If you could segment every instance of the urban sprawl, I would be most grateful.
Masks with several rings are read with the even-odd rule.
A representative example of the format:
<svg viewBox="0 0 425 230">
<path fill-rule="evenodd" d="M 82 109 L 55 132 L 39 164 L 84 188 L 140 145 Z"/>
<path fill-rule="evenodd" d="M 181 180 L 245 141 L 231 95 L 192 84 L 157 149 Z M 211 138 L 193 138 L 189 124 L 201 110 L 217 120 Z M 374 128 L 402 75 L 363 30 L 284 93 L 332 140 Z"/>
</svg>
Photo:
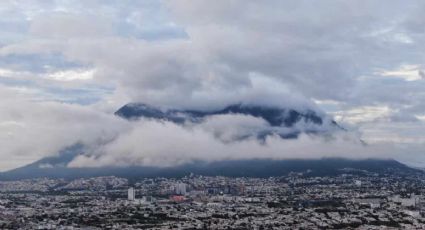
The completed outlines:
<svg viewBox="0 0 425 230">
<path fill-rule="evenodd" d="M 394 172 L 381 174 L 348 169 L 339 175 L 333 176 L 307 176 L 308 172 L 304 173 L 294 173 L 281 177 L 259 178 L 233 178 L 216 176 L 212 177 L 192 175 L 177 179 L 163 178 L 127 179 L 115 177 L 100 177 L 68 180 L 62 179 L 37 179 L 0 182 L 0 229 L 7 229 L 425 229 L 425 208 L 424 177 L 423 173 L 413 174 L 406 174 Z"/>
</svg>

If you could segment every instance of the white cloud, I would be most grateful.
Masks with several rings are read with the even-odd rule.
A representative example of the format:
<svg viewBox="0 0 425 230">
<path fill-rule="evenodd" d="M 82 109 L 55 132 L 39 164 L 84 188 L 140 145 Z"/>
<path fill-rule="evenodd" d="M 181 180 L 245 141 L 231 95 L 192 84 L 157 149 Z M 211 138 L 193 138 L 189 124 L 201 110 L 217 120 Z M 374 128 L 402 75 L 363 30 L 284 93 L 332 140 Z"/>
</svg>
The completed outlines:
<svg viewBox="0 0 425 230">
<path fill-rule="evenodd" d="M 386 106 L 366 106 L 362 107 L 359 107 L 348 110 L 336 112 L 334 114 L 336 120 L 340 122 L 346 122 L 354 124 L 359 124 L 359 123 L 376 121 L 377 119 L 382 118 L 388 116 L 391 112 L 390 108 Z"/>
<path fill-rule="evenodd" d="M 399 78 L 404 79 L 407 81 L 413 81 L 422 79 L 421 70 L 419 65 L 403 65 L 398 68 L 399 69 L 393 70 L 382 70 L 377 72 L 378 75 L 389 77 L 395 77 Z"/>
<path fill-rule="evenodd" d="M 76 70 L 70 70 L 58 71 L 46 74 L 44 78 L 60 81 L 65 81 L 84 80 L 88 80 L 93 79 L 96 70 L 94 69 L 88 69 L 90 70 L 84 69 L 78 69 Z"/>
<path fill-rule="evenodd" d="M 74 144 L 78 142 L 89 144 L 103 141 L 111 139 L 126 127 L 126 123 L 120 119 L 94 110 L 83 106 L 66 104 L 54 102 L 38 102 L 34 101 L 34 95 L 30 92 L 24 92 L 6 88 L 0 87 L 0 121 L 1 132 L 0 133 L 0 144 L 2 148 L 0 155 L 3 159 L 8 159 L 4 163 L 0 165 L 0 170 L 11 169 L 32 162 L 45 156 L 49 156 L 57 154 L 63 148 Z"/>
<path fill-rule="evenodd" d="M 127 166 L 132 165 L 167 166 L 186 163 L 195 160 L 202 160 L 211 161 L 231 159 L 272 158 L 277 159 L 300 158 L 318 158 L 326 156 L 371 157 L 370 152 L 355 138 L 343 133 L 328 139 L 318 136 L 314 137 L 302 135 L 296 140 L 287 140 L 274 136 L 268 137 L 265 144 L 254 138 L 238 141 L 224 142 L 216 137 L 217 130 L 229 134 L 229 127 L 234 127 L 235 123 L 242 123 L 259 124 L 253 120 L 248 121 L 242 117 L 235 119 L 230 116 L 226 123 L 234 123 L 228 127 L 223 127 L 219 124 L 212 124 L 208 121 L 206 125 L 184 127 L 173 123 L 143 120 L 133 124 L 131 131 L 121 135 L 114 141 L 98 148 L 91 155 L 82 155 L 74 159 L 68 166 L 73 167 Z M 232 130 L 230 134 L 239 133 L 247 130 Z M 208 129 L 212 125 L 214 129 Z"/>
<path fill-rule="evenodd" d="M 89 154 L 79 156 L 69 163 L 68 167 L 135 166 L 155 166 L 164 167 L 182 164 L 199 160 L 208 161 L 261 158 L 274 159 L 293 159 L 331 157 L 345 157 L 354 159 L 369 158 L 393 158 L 412 165 L 417 165 L 423 159 L 419 150 L 424 147 L 424 143 L 420 144 L 405 143 L 379 142 L 366 145 L 362 144 L 356 135 L 345 132 L 334 133 L 328 136 L 316 136 L 302 135 L 297 139 L 282 139 L 276 136 L 269 136 L 264 143 L 252 138 L 239 141 L 227 142 L 220 140 L 216 134 L 217 130 L 227 132 L 227 128 L 222 128 L 221 124 L 215 125 L 214 129 L 206 129 L 204 125 L 196 125 L 182 126 L 169 122 L 161 122 L 149 120 L 142 120 L 133 124 L 133 128 L 122 134 L 118 138 L 111 142 L 96 148 Z M 236 116 L 230 119 L 225 123 L 239 123 L 246 118 L 235 120 Z M 251 124 L 257 123 L 257 121 L 245 121 Z M 243 129 L 237 131 L 244 133 Z"/>
</svg>

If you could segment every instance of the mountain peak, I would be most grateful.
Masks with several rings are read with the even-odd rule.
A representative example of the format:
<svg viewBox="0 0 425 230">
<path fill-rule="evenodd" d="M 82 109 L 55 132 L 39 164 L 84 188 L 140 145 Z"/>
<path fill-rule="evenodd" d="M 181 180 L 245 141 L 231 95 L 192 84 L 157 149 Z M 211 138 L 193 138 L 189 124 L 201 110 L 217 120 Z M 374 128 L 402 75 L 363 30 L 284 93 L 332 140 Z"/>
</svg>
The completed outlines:
<svg viewBox="0 0 425 230">
<path fill-rule="evenodd" d="M 265 136 L 276 134 L 284 138 L 296 138 L 300 133 L 315 134 L 328 132 L 334 130 L 340 130 L 340 127 L 331 119 L 324 114 L 310 109 L 298 110 L 291 108 L 283 108 L 275 106 L 267 106 L 252 104 L 240 103 L 236 104 L 232 104 L 220 109 L 210 110 L 195 110 L 173 109 L 163 110 L 157 107 L 143 103 L 130 103 L 125 105 L 115 112 L 116 115 L 129 120 L 135 120 L 143 118 L 170 121 L 179 124 L 187 122 L 194 122 L 198 123 L 219 115 L 239 115 L 250 116 L 261 119 L 267 122 L 268 126 L 261 130 L 256 134 L 257 138 L 264 139 Z"/>
</svg>

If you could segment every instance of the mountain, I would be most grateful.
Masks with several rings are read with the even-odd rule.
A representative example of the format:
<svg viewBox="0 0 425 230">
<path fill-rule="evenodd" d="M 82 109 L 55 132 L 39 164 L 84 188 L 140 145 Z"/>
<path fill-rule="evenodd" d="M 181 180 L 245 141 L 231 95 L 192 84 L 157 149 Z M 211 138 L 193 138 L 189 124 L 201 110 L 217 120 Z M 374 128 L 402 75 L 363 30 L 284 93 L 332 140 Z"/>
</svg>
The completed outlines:
<svg viewBox="0 0 425 230">
<path fill-rule="evenodd" d="M 155 167 L 141 166 L 119 167 L 83 168 L 69 168 L 65 166 L 76 156 L 80 154 L 83 149 L 82 145 L 77 144 L 62 151 L 57 156 L 45 158 L 29 165 L 6 172 L 0 173 L 0 180 L 14 180 L 46 177 L 49 178 L 62 178 L 71 179 L 88 177 L 107 176 L 117 176 L 131 179 L 149 177 L 182 177 L 193 173 L 198 175 L 213 176 L 246 177 L 259 177 L 282 176 L 286 175 L 291 172 L 309 172 L 306 176 L 327 176 L 345 173 L 363 174 L 365 170 L 369 172 L 382 173 L 415 173 L 420 171 L 409 167 L 394 160 L 388 159 L 369 159 L 355 160 L 339 158 L 305 159 L 291 159 L 285 160 L 263 159 L 235 160 L 227 160 L 212 162 L 198 161 L 172 167 Z"/>
<path fill-rule="evenodd" d="M 312 110 L 308 109 L 302 111 L 289 108 L 284 108 L 269 106 L 265 106 L 250 104 L 234 104 L 220 109 L 207 111 L 199 110 L 188 110 L 170 109 L 164 110 L 151 105 L 140 103 L 129 103 L 120 108 L 115 114 L 116 115 L 129 120 L 136 120 L 140 118 L 144 118 L 169 121 L 179 124 L 187 122 L 201 122 L 205 119 L 217 115 L 227 115 L 232 114 L 247 115 L 263 119 L 270 125 L 256 133 L 257 138 L 262 139 L 266 136 L 276 134 L 283 138 L 297 138 L 299 134 L 303 133 L 312 134 L 324 133 L 336 130 L 341 130 L 341 127 L 334 121 L 328 117 Z"/>
<path fill-rule="evenodd" d="M 76 144 L 62 150 L 55 156 L 47 157 L 28 165 L 12 170 L 0 174 L 0 180 L 10 180 L 45 177 L 52 178 L 66 178 L 70 179 L 84 177 L 107 176 L 116 176 L 128 178 L 155 177 L 180 177 L 193 173 L 201 175 L 215 176 L 217 175 L 235 177 L 241 176 L 256 177 L 283 176 L 291 172 L 303 172 L 310 171 L 309 175 L 323 176 L 344 173 L 347 168 L 355 169 L 357 173 L 363 170 L 380 173 L 392 171 L 411 173 L 416 171 L 394 160 L 374 159 L 353 160 L 338 158 L 279 160 L 267 159 L 224 160 L 214 162 L 198 161 L 192 162 L 172 167 L 155 167 L 141 166 L 119 167 L 81 168 L 68 168 L 67 166 L 77 155 L 85 154 L 85 146 L 81 144 Z M 253 105 L 234 104 L 217 110 L 204 111 L 198 110 L 185 110 L 171 109 L 165 110 L 152 106 L 140 103 L 131 103 L 120 108 L 115 114 L 123 118 L 131 120 L 142 118 L 170 121 L 182 125 L 187 122 L 200 123 L 213 116 L 219 115 L 236 114 L 247 115 L 263 119 L 267 122 L 267 126 L 257 134 L 257 138 L 263 138 L 268 135 L 277 134 L 284 138 L 295 138 L 301 133 L 320 135 L 329 132 L 342 129 L 331 119 L 320 113 L 310 110 L 298 111 L 300 110 Z"/>
<path fill-rule="evenodd" d="M 130 120 L 143 117 L 147 118 L 162 119 L 179 123 L 187 121 L 199 121 L 203 118 L 214 115 L 236 114 L 249 115 L 259 118 L 262 118 L 272 126 L 279 126 L 292 127 L 298 122 L 302 121 L 319 125 L 323 125 L 323 118 L 314 111 L 312 110 L 307 110 L 302 112 L 292 109 L 286 109 L 277 107 L 239 104 L 230 105 L 224 108 L 210 111 L 194 110 L 182 110 L 174 109 L 162 110 L 156 107 L 142 103 L 130 103 L 125 105 L 115 112 L 116 115 Z"/>
</svg>

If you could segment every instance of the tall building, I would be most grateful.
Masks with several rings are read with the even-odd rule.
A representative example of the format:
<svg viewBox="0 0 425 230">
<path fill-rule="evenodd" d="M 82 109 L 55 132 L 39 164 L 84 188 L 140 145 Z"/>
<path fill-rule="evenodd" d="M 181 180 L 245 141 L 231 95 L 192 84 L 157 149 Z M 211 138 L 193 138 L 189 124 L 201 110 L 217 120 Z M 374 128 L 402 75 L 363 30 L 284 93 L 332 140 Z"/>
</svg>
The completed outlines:
<svg viewBox="0 0 425 230">
<path fill-rule="evenodd" d="M 133 201 L 135 200 L 135 191 L 133 187 L 130 187 L 128 190 L 128 200 Z"/>
<path fill-rule="evenodd" d="M 185 195 L 186 193 L 186 184 L 184 183 L 178 183 L 175 187 L 175 193 L 179 195 Z"/>
</svg>

